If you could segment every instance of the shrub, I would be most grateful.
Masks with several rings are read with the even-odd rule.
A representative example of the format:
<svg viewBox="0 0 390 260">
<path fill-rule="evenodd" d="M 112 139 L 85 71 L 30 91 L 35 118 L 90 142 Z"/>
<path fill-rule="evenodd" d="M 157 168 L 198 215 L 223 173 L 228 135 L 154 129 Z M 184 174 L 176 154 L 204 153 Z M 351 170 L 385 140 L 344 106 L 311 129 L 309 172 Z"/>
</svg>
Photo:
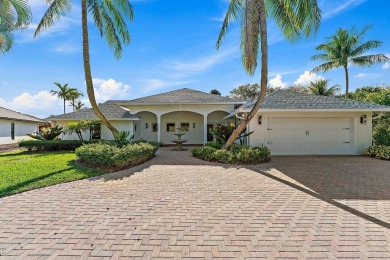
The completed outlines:
<svg viewBox="0 0 390 260">
<path fill-rule="evenodd" d="M 34 134 L 28 134 L 26 135 L 34 139 L 46 141 L 44 140 L 54 140 L 58 138 L 63 132 L 63 128 L 58 126 L 59 125 L 56 125 L 52 127 L 46 127 L 41 129 L 40 133 Z"/>
<path fill-rule="evenodd" d="M 19 143 L 19 147 L 27 148 L 28 151 L 52 151 L 67 150 L 72 151 L 81 146 L 84 144 L 89 143 L 85 141 L 75 140 L 48 140 L 44 141 L 36 140 L 25 140 L 20 142 Z"/>
<path fill-rule="evenodd" d="M 211 147 L 207 146 L 195 148 L 192 151 L 192 155 L 197 158 L 209 161 L 215 161 L 224 163 L 247 164 L 251 164 L 262 163 L 270 161 L 271 154 L 269 149 L 265 147 L 250 147 L 234 144 L 230 151 L 225 150 L 221 150 Z"/>
<path fill-rule="evenodd" d="M 126 145 L 122 147 L 117 147 L 117 146 L 105 143 L 95 143 L 82 146 L 75 150 L 79 161 L 88 165 L 116 170 L 122 169 L 139 164 L 148 160 L 152 158 L 155 154 L 157 147 L 151 144 L 147 143 L 134 143 Z"/>
<path fill-rule="evenodd" d="M 131 131 L 121 131 L 114 133 L 114 144 L 119 147 L 122 147 L 129 144 L 131 142 L 127 139 L 130 137 L 130 140 L 133 140 L 135 136 L 134 133 L 132 136 L 130 132 Z"/>
<path fill-rule="evenodd" d="M 384 160 L 390 160 L 390 146 L 378 146 L 374 145 L 367 148 L 366 149 L 366 154 L 369 156 Z"/>
<path fill-rule="evenodd" d="M 374 127 L 373 132 L 374 145 L 385 146 L 390 146 L 390 124 L 385 123 L 381 123 Z"/>
<path fill-rule="evenodd" d="M 210 143 L 206 143 L 205 146 L 210 147 L 217 149 L 221 149 L 223 147 L 223 143 L 217 142 L 208 142 Z"/>
</svg>

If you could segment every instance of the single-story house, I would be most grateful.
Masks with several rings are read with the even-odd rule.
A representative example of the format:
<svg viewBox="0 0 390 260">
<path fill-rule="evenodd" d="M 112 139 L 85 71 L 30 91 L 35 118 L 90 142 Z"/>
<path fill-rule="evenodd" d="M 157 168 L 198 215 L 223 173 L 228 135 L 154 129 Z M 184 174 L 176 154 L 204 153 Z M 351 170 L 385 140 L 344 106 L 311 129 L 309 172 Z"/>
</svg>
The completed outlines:
<svg viewBox="0 0 390 260">
<path fill-rule="evenodd" d="M 39 125 L 45 123 L 45 121 L 30 115 L 24 114 L 11 110 L 7 109 L 3 107 L 0 107 L 0 144 L 9 144 L 16 143 L 23 139 L 30 139 L 26 134 L 31 134 L 35 131 L 39 131 Z"/>
<path fill-rule="evenodd" d="M 253 146 L 268 146 L 274 155 L 353 154 L 362 154 L 365 148 L 372 144 L 372 112 L 390 111 L 390 107 L 375 104 L 353 101 L 330 97 L 296 93 L 284 90 L 280 90 L 268 95 L 260 109 L 247 127 L 248 132 L 254 132 L 247 138 L 246 143 Z M 136 140 L 141 138 L 152 141 L 160 141 L 166 144 L 173 144 L 172 140 L 176 139 L 175 133 L 180 129 L 186 133 L 182 138 L 188 140 L 187 144 L 202 144 L 213 140 L 213 136 L 209 133 L 209 129 L 219 124 L 225 124 L 233 120 L 238 120 L 250 110 L 253 104 L 243 101 L 185 88 L 177 90 L 149 96 L 132 100 L 111 100 L 99 105 L 102 111 L 118 130 L 126 130 L 134 134 Z M 46 120 L 55 121 L 64 127 L 70 121 L 97 119 L 91 108 L 57 116 L 51 116 Z M 112 135 L 105 126 L 101 126 L 101 139 L 112 139 Z M 63 139 L 77 139 L 77 135 L 63 135 Z"/>
</svg>

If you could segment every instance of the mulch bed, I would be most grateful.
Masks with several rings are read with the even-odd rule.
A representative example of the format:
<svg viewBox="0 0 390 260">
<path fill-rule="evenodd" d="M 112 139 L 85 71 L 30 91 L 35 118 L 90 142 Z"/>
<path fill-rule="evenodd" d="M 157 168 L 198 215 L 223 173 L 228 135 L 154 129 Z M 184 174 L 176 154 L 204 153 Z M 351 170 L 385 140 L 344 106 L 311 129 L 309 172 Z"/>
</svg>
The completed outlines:
<svg viewBox="0 0 390 260">
<path fill-rule="evenodd" d="M 10 144 L 0 145 L 0 153 L 4 153 L 19 149 L 19 147 L 17 143 L 15 144 Z"/>
</svg>

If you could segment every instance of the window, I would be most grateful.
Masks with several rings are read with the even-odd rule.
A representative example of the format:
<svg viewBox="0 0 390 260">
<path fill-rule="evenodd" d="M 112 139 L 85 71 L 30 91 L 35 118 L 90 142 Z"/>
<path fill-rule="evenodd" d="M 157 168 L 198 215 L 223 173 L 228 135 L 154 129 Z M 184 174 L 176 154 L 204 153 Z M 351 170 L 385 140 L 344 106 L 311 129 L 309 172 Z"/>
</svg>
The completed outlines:
<svg viewBox="0 0 390 260">
<path fill-rule="evenodd" d="M 167 123 L 167 129 L 166 127 L 167 131 L 168 132 L 175 132 L 175 123 Z"/>
<path fill-rule="evenodd" d="M 180 126 L 180 130 L 183 132 L 188 132 L 190 129 L 190 123 L 181 123 Z"/>
<path fill-rule="evenodd" d="M 92 125 L 90 129 L 92 136 L 92 140 L 100 140 L 101 138 L 101 125 L 99 122 L 99 124 L 93 126 Z"/>
<path fill-rule="evenodd" d="M 158 124 L 156 123 L 152 123 L 152 132 L 158 132 Z"/>
<path fill-rule="evenodd" d="M 15 140 L 15 123 L 11 123 L 11 139 L 14 140 Z"/>
</svg>

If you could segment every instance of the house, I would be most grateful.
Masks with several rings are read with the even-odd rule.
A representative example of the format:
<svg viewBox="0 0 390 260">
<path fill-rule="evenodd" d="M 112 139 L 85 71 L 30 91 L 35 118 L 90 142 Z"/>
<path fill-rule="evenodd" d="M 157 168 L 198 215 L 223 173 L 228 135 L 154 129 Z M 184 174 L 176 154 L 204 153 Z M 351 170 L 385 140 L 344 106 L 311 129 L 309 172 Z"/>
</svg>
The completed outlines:
<svg viewBox="0 0 390 260">
<path fill-rule="evenodd" d="M 41 119 L 25 114 L 19 113 L 15 111 L 7 109 L 3 107 L 0 107 L 0 144 L 10 144 L 15 143 L 23 139 L 30 139 L 26 134 L 30 134 L 34 132 L 39 130 L 39 125 L 45 123 L 45 121 Z"/>
<path fill-rule="evenodd" d="M 354 154 L 362 154 L 365 148 L 372 144 L 372 112 L 390 111 L 390 107 L 367 103 L 314 95 L 294 93 L 286 90 L 280 90 L 267 96 L 262 106 L 247 127 L 247 131 L 254 131 L 247 139 L 248 144 L 254 146 L 268 146 L 274 155 Z M 172 140 L 176 139 L 174 133 L 179 129 L 187 133 L 182 137 L 188 140 L 187 144 L 202 144 L 213 140 L 213 136 L 209 133 L 209 129 L 219 124 L 225 124 L 233 120 L 238 120 L 251 110 L 253 104 L 242 101 L 185 88 L 132 100 L 114 100 L 105 102 L 99 106 L 102 111 L 118 130 L 126 130 L 134 134 L 136 140 L 142 138 L 152 141 L 160 141 L 166 144 L 173 144 Z M 55 121 L 64 126 L 71 121 L 97 119 L 91 108 L 62 115 L 49 117 L 48 120 Z M 101 139 L 112 139 L 112 135 L 105 126 L 101 126 Z M 76 139 L 77 135 L 64 135 L 63 139 Z"/>
</svg>

